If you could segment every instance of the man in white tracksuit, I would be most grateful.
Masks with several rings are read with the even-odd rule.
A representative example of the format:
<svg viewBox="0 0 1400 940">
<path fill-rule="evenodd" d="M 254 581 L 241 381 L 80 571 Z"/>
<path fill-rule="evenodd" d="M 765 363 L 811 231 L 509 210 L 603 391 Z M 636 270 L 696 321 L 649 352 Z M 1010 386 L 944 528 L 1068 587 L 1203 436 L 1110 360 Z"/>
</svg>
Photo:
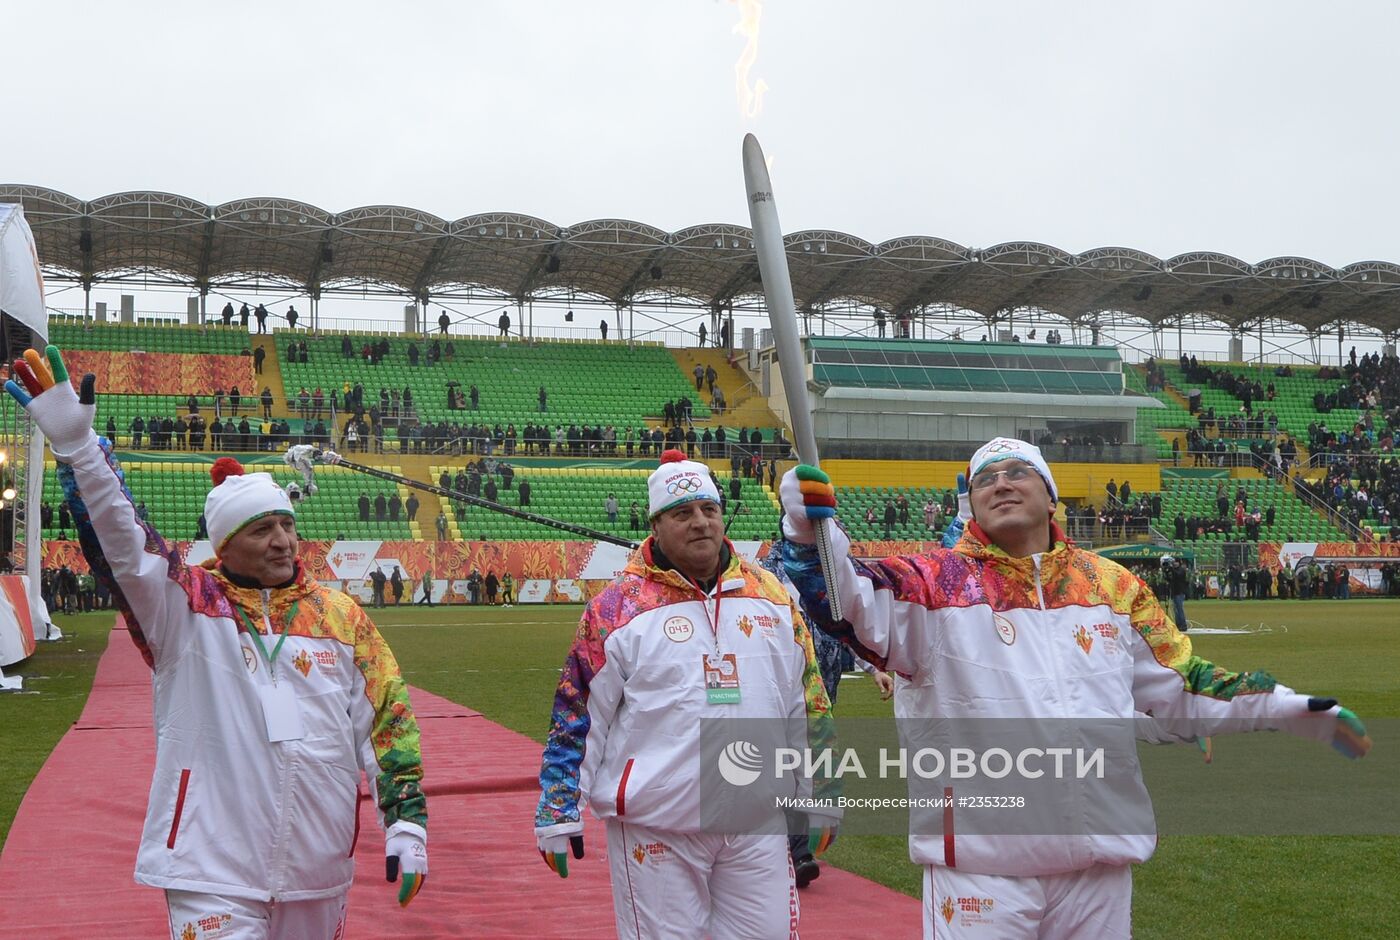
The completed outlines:
<svg viewBox="0 0 1400 940">
<path fill-rule="evenodd" d="M 740 819 L 706 820 L 707 780 L 718 769 L 700 763 L 705 722 L 741 724 L 765 719 L 777 727 L 785 744 L 801 749 L 809 744 L 809 722 L 821 726 L 829 710 L 809 633 L 786 590 L 772 575 L 738 556 L 725 538 L 719 494 L 705 467 L 669 450 L 649 480 L 652 535 L 630 558 L 621 576 L 589 603 L 561 675 L 540 776 L 542 794 L 534 821 L 538 845 L 550 868 L 567 877 L 568 849 L 582 858 L 583 803 L 605 822 L 618 937 L 631 938 L 699 938 L 758 940 L 796 937 L 798 907 L 783 816 L 773 794 L 803 797 L 802 781 L 778 781 L 751 804 L 761 824 L 747 829 Z M 833 808 L 808 814 L 818 855 L 829 842 L 840 810 Z"/>
<path fill-rule="evenodd" d="M 300 472 L 303 480 L 303 494 L 308 498 L 316 494 L 317 488 L 314 482 L 315 472 L 314 468 L 315 446 L 308 444 L 289 444 L 284 455 L 284 463 Z"/>
<path fill-rule="evenodd" d="M 1279 730 L 1330 743 L 1348 757 L 1364 756 L 1371 744 L 1359 719 L 1334 701 L 1297 694 L 1262 672 L 1232 673 L 1192 655 L 1190 640 L 1176 629 L 1142 581 L 1117 564 L 1074 546 L 1051 520 L 1057 493 L 1053 475 L 1036 446 L 1000 437 L 978 449 L 968 467 L 970 521 L 955 547 L 866 564 L 849 558 L 850 541 L 838 526 L 831 527 L 843 620 L 833 621 L 815 548 L 814 520 L 834 515 L 835 492 L 823 471 L 803 465 L 785 475 L 781 485 L 785 564 L 809 616 L 823 630 L 849 643 L 860 656 L 909 680 L 896 699 L 901 732 L 940 725 L 1014 719 L 996 727 L 1022 726 L 1033 720 L 1123 723 L 1130 742 L 1135 710 L 1151 715 L 1170 740 L 1253 730 Z M 1079 831 L 1057 835 L 969 834 L 956 823 L 961 810 L 944 809 L 940 833 L 911 831 L 911 858 L 924 867 L 924 936 L 931 938 L 1127 938 L 1131 931 L 1131 864 L 1147 860 L 1156 845 L 1149 800 L 1135 763 L 1125 761 L 1119 793 L 1124 803 L 1147 814 L 1144 829 Z"/>
<path fill-rule="evenodd" d="M 394 882 L 402 871 L 399 904 L 408 904 L 427 878 L 426 821 L 418 727 L 394 656 L 356 601 L 319 584 L 298 564 L 295 519 L 288 496 L 268 474 L 245 474 L 231 457 L 217 460 L 204 512 L 215 557 L 201 566 L 188 565 L 136 511 L 109 443 L 93 434 L 92 375 L 84 378 L 82 399 L 75 395 L 57 349 L 49 346 L 46 362 L 30 349 L 5 388 L 25 407 L 49 441 L 86 557 L 96 576 L 110 585 L 133 638 L 153 672 L 156 761 L 136 870 L 136 881 L 165 890 L 174 940 L 259 940 L 343 937 L 359 827 L 359 777 L 362 769 L 386 836 L 386 872 Z"/>
</svg>

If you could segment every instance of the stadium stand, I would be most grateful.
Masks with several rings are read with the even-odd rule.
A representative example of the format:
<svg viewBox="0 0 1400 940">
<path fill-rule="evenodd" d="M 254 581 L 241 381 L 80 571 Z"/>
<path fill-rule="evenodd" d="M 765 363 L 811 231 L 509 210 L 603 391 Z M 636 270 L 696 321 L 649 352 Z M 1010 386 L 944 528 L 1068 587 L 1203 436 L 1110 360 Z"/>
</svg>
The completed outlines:
<svg viewBox="0 0 1400 940">
<path fill-rule="evenodd" d="M 1173 477 L 1164 475 L 1163 510 L 1159 526 L 1171 532 L 1178 513 L 1188 520 L 1185 544 L 1257 541 L 1340 541 L 1346 538 L 1336 527 L 1303 504 L 1285 486 L 1270 478 L 1224 478 Z M 1245 513 L 1257 512 L 1266 517 L 1271 506 L 1275 512 L 1273 525 L 1261 521 L 1257 536 L 1251 539 L 1241 526 L 1235 524 L 1235 507 L 1240 490 L 1245 493 Z M 1207 528 L 1221 520 L 1217 499 L 1221 491 L 1226 496 L 1228 531 L 1206 531 L 1193 536 L 1191 529 Z M 1189 520 L 1197 520 L 1199 524 L 1193 527 Z"/>
<path fill-rule="evenodd" d="M 1146 381 L 1146 369 L 1141 363 L 1124 368 L 1125 385 L 1133 393 L 1150 396 L 1165 405 L 1164 409 L 1143 409 L 1139 411 L 1136 428 L 1136 442 L 1153 450 L 1160 461 L 1172 458 L 1171 435 L 1163 435 L 1161 431 L 1184 431 L 1196 425 L 1196 420 L 1176 397 L 1168 391 L 1149 390 Z M 1185 459 L 1185 443 L 1183 439 L 1180 452 L 1181 459 Z"/>
<path fill-rule="evenodd" d="M 382 388 L 412 389 L 415 412 L 421 421 L 477 421 L 521 425 L 542 420 L 537 394 L 542 384 L 547 389 L 546 421 L 583 421 L 625 428 L 660 421 L 664 402 L 690 397 L 695 420 L 709 419 L 711 410 L 663 346 L 613 343 L 528 343 L 513 339 L 508 342 L 452 338 L 453 353 L 434 364 L 429 364 L 428 351 L 438 339 L 395 336 L 389 340 L 390 352 L 376 366 L 360 353 L 365 345 L 387 337 L 349 336 L 354 355 L 344 356 L 341 336 L 314 337 L 280 330 L 275 335 L 285 390 L 292 397 L 301 388 L 343 389 L 346 383 L 363 385 L 368 400 Z M 288 362 L 288 345 L 295 342 L 307 343 L 307 363 Z M 464 409 L 448 407 L 448 386 L 451 381 L 468 400 Z M 474 384 L 481 392 L 478 408 L 470 406 L 469 391 Z M 420 351 L 419 365 L 410 365 L 409 344 Z"/>
<path fill-rule="evenodd" d="M 502 485 L 500 474 L 490 475 L 498 486 L 497 503 L 582 525 L 616 536 L 639 541 L 648 534 L 646 481 L 649 469 L 618 469 L 602 467 L 516 467 L 509 490 Z M 718 485 L 726 500 L 727 531 L 731 539 L 756 540 L 771 539 L 778 525 L 779 509 L 775 494 L 752 479 L 740 477 L 739 507 L 729 498 L 731 476 L 721 474 Z M 453 503 L 446 509 L 453 538 L 523 539 L 580 539 L 584 537 L 477 507 Z M 470 493 L 468 485 L 457 486 L 457 475 L 467 476 L 460 465 L 433 465 L 430 470 L 435 482 L 445 473 L 454 478 L 454 487 Z M 619 508 L 615 522 L 608 521 L 605 507 L 609 494 L 615 494 Z M 530 483 L 529 504 L 520 506 L 520 482 Z M 635 501 L 639 510 L 639 528 L 632 530 L 630 508 Z"/>
<path fill-rule="evenodd" d="M 935 541 L 941 538 L 946 525 L 956 514 L 955 491 L 926 487 L 878 487 L 848 486 L 837 488 L 837 499 L 843 525 L 853 540 L 875 540 L 888 539 L 919 541 Z M 930 503 L 937 508 L 934 528 L 926 524 L 924 507 Z M 888 505 L 895 509 L 894 521 L 886 534 L 885 513 Z M 906 502 L 907 514 L 901 513 L 899 502 L 902 497 Z"/>
<path fill-rule="evenodd" d="M 372 509 L 368 522 L 359 518 L 357 502 L 362 491 L 372 499 L 377 495 L 395 492 L 405 501 L 409 491 L 405 486 L 396 487 L 343 468 L 322 466 L 316 470 L 317 495 L 302 502 L 297 521 L 298 535 L 308 539 L 421 539 L 423 518 L 411 526 L 401 511 L 398 520 L 377 520 Z M 196 462 L 131 461 L 123 464 L 129 491 L 138 504 L 144 503 L 148 519 L 167 540 L 194 539 L 210 483 L 207 463 Z M 53 462 L 46 464 L 43 501 L 51 507 L 57 507 L 62 499 Z M 279 484 L 301 483 L 300 475 L 284 466 L 270 465 L 248 465 L 248 472 L 271 472 Z M 384 467 L 390 472 L 399 472 L 396 467 Z M 75 537 L 71 527 L 65 535 Z M 50 535 L 59 533 L 56 524 Z"/>
</svg>

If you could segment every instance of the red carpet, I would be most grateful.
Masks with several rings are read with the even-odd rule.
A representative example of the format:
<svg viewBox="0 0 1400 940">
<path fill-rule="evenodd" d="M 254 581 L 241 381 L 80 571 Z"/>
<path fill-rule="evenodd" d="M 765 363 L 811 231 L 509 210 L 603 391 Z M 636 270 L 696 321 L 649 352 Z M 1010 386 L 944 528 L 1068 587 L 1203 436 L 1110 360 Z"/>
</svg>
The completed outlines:
<svg viewBox="0 0 1400 940">
<path fill-rule="evenodd" d="M 574 864 L 566 881 L 547 871 L 536 850 L 530 824 L 537 797 L 538 744 L 441 697 L 414 688 L 412 697 L 422 730 L 430 805 L 430 875 L 424 890 L 406 911 L 396 905 L 396 887 L 383 883 L 382 842 L 367 805 L 360 806 L 365 824 L 358 847 L 358 872 L 351 896 L 348 938 L 601 938 L 614 936 L 602 827 L 590 819 L 587 859 Z M 135 884 L 132 875 L 154 760 L 149 672 L 123 630 L 118 630 L 101 661 L 82 718 L 61 740 L 27 793 L 0 856 L 0 940 L 162 938 L 168 934 L 162 892 Z M 919 936 L 919 902 L 828 866 L 820 879 L 802 894 L 802 936 L 808 940 L 832 940 L 878 933 L 891 938 Z"/>
</svg>

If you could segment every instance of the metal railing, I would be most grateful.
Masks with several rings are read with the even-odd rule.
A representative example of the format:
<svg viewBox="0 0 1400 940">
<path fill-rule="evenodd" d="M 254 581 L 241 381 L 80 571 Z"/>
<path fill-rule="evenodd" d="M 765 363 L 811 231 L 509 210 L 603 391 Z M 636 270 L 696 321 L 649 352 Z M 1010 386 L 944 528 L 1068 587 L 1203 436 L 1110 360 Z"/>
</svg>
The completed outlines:
<svg viewBox="0 0 1400 940">
<path fill-rule="evenodd" d="M 1283 478 L 1285 487 L 1291 490 L 1294 495 L 1316 512 L 1320 512 L 1326 519 L 1355 541 L 1369 541 L 1373 538 L 1368 531 L 1354 523 L 1336 508 L 1315 494 L 1307 483 L 1284 475 Z M 1273 468 L 1270 466 L 1267 472 L 1271 473 Z"/>
</svg>

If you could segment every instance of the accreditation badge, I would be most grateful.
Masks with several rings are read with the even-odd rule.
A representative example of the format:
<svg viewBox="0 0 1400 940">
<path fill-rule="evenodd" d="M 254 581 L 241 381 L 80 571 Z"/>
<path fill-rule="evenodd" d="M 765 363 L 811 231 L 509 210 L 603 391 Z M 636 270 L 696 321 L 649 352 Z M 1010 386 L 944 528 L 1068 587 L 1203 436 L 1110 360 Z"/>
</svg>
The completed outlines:
<svg viewBox="0 0 1400 940">
<path fill-rule="evenodd" d="M 710 705 L 729 704 L 738 704 L 741 700 L 741 692 L 736 653 L 713 654 L 705 653 L 702 658 L 707 701 Z"/>
</svg>

